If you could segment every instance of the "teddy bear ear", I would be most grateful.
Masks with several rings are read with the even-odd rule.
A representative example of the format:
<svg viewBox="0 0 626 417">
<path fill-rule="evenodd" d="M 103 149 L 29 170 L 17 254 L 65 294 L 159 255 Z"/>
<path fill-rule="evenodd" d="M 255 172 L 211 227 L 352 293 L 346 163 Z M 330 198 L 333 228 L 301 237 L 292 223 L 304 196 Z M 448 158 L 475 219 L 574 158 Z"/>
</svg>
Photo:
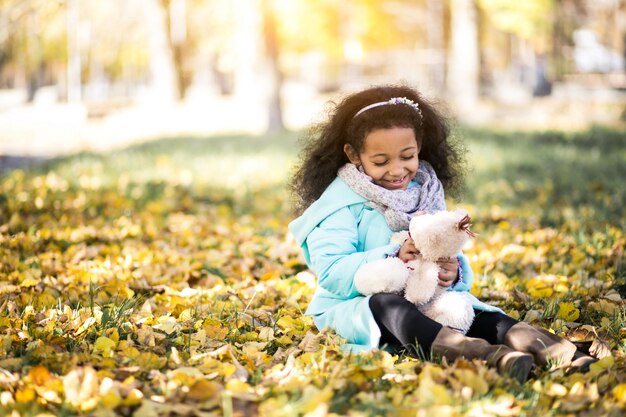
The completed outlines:
<svg viewBox="0 0 626 417">
<path fill-rule="evenodd" d="M 457 224 L 457 226 L 458 230 L 463 231 L 469 236 L 472 238 L 474 238 L 478 235 L 470 230 L 471 222 L 469 214 L 466 214 Z"/>
</svg>

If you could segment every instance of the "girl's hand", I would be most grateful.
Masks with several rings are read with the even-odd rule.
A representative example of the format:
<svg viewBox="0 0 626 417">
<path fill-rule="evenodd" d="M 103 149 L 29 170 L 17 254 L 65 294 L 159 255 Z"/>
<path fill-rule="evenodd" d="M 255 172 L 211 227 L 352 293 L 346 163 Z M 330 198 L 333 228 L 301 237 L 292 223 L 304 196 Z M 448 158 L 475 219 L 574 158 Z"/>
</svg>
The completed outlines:
<svg viewBox="0 0 626 417">
<path fill-rule="evenodd" d="M 437 263 L 440 267 L 440 271 L 438 275 L 439 280 L 438 285 L 442 287 L 448 287 L 452 286 L 458 277 L 458 263 L 456 258 L 444 258 L 437 261 Z"/>
<path fill-rule="evenodd" d="M 409 237 L 403 244 L 399 250 L 398 257 L 405 262 L 411 261 L 416 259 L 419 252 L 415 247 L 413 239 Z M 412 216 L 421 216 L 427 213 L 424 211 L 416 211 Z"/>
<path fill-rule="evenodd" d="M 402 245 L 398 253 L 398 256 L 402 261 L 407 262 L 413 260 L 415 260 L 418 254 L 419 253 L 415 247 L 413 239 L 407 238 Z"/>
</svg>

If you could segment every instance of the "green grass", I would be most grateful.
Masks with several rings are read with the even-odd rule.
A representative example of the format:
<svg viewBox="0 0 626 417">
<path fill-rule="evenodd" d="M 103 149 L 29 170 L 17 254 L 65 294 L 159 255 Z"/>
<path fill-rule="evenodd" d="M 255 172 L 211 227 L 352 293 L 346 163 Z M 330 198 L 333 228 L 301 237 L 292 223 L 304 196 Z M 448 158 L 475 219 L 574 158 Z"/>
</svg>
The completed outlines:
<svg viewBox="0 0 626 417">
<path fill-rule="evenodd" d="M 510 132 L 479 129 L 459 128 L 455 132 L 465 143 L 469 152 L 466 187 L 460 204 L 469 203 L 481 210 L 496 206 L 506 209 L 529 208 L 543 225 L 555 225 L 578 218 L 592 224 L 605 223 L 623 226 L 626 215 L 626 131 L 598 127 L 583 132 Z M 299 145 L 297 133 L 286 133 L 276 136 L 237 136 L 198 138 L 166 138 L 101 155 L 86 153 L 54 160 L 30 171 L 29 176 L 54 172 L 53 184 L 58 177 L 60 191 L 69 188 L 92 189 L 113 188 L 134 199 L 140 207 L 152 201 L 167 199 L 174 188 L 178 194 L 189 193 L 197 201 L 211 203 L 243 203 L 260 190 L 285 196 L 285 181 L 297 160 Z M 257 205 L 245 204 L 240 211 L 259 209 Z M 11 197 L 5 194 L 0 197 L 7 201 Z M 8 172 L 5 177 L 16 174 Z"/>
<path fill-rule="evenodd" d="M 60 376 L 68 373 L 73 363 L 92 366 L 107 376 L 120 366 L 140 366 L 135 382 L 146 398 L 156 392 L 167 396 L 167 402 L 181 401 L 180 383 L 170 371 L 199 364 L 191 360 L 195 343 L 211 340 L 199 353 L 227 344 L 233 355 L 220 357 L 207 370 L 221 390 L 230 382 L 220 374 L 224 363 L 238 360 L 247 371 L 254 397 L 231 398 L 229 391 L 219 391 L 224 415 L 236 405 L 251 404 L 269 416 L 286 407 L 303 413 L 326 397 L 329 410 L 340 413 L 361 411 L 368 415 L 394 413 L 396 403 L 436 412 L 419 397 L 434 377 L 438 390 L 446 390 L 452 405 L 447 412 L 469 413 L 477 404 L 513 397 L 521 415 L 563 415 L 566 399 L 554 398 L 542 389 L 555 382 L 569 387 L 577 382 L 543 369 L 525 386 L 465 363 L 451 368 L 418 360 L 408 375 L 417 377 L 392 381 L 379 378 L 390 369 L 414 360 L 403 355 L 391 360 L 384 351 L 366 357 L 341 353 L 335 335 L 324 334 L 317 353 L 294 353 L 298 376 L 284 386 L 266 376 L 275 365 L 280 368 L 312 327 L 301 315 L 313 291 L 296 274 L 304 269 L 296 245 L 285 237 L 292 215 L 286 188 L 288 176 L 298 158 L 298 133 L 274 136 L 237 136 L 202 138 L 167 138 L 104 154 L 83 154 L 52 160 L 38 167 L 6 172 L 0 178 L 0 281 L 7 284 L 8 297 L 0 312 L 4 366 L 20 378 L 7 383 L 12 393 L 32 386 L 27 374 L 30 366 L 41 363 Z M 614 289 L 626 298 L 626 275 L 623 256 L 626 189 L 626 137 L 622 131 L 600 128 L 574 133 L 554 132 L 526 133 L 460 128 L 454 134 L 462 137 L 469 151 L 465 194 L 456 204 L 469 207 L 479 238 L 467 254 L 474 257 L 476 295 L 524 318 L 530 310 L 538 311 L 538 324 L 548 328 L 558 321 L 560 301 L 578 303 L 580 325 L 592 325 L 611 345 L 617 367 L 597 371 L 587 385 L 596 383 L 606 407 L 619 408 L 611 393 L 612 384 L 622 383 L 626 314 L 590 306 Z M 566 281 L 566 290 L 544 297 L 492 299 L 489 290 L 529 292 L 528 279 L 544 279 L 550 285 L 552 277 Z M 474 369 L 489 386 L 487 393 L 461 399 L 455 369 Z M 103 359 L 92 347 L 96 339 L 116 332 L 126 347 L 100 365 Z M 73 415 L 76 409 L 66 403 L 26 402 L 19 407 Z M 166 335 L 156 323 L 170 315 L 178 320 L 176 330 Z M 141 345 L 138 328 L 160 338 L 156 346 Z M 260 326 L 276 334 L 272 341 L 262 340 Z M 77 329 L 94 315 L 98 319 L 80 334 Z M 165 395 L 154 381 L 168 382 Z M 180 361 L 172 360 L 172 348 L 178 349 Z M 134 404 L 116 408 L 129 414 Z M 192 339 L 202 328 L 207 337 Z M 135 348 L 137 357 L 126 357 Z M 114 384 L 123 384 L 123 373 Z"/>
<path fill-rule="evenodd" d="M 501 132 L 486 130 L 466 130 L 462 132 L 468 140 L 471 170 L 468 175 L 465 200 L 483 208 L 494 206 L 527 212 L 538 219 L 540 225 L 555 226 L 570 222 L 588 229 L 605 223 L 620 227 L 625 226 L 626 214 L 626 132 L 604 128 L 594 128 L 584 132 Z"/>
</svg>

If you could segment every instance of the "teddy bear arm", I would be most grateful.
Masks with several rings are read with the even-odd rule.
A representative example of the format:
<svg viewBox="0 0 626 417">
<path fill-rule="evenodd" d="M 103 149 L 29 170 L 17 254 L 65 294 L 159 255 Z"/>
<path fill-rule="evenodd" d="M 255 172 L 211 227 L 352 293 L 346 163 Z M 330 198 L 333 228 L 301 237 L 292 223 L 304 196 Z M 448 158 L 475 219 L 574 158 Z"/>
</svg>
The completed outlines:
<svg viewBox="0 0 626 417">
<path fill-rule="evenodd" d="M 368 295 L 384 292 L 398 293 L 404 289 L 409 273 L 403 261 L 398 258 L 392 257 L 381 259 L 366 263 L 359 268 L 355 274 L 354 279 L 354 283 L 356 288 L 361 294 Z"/>
</svg>

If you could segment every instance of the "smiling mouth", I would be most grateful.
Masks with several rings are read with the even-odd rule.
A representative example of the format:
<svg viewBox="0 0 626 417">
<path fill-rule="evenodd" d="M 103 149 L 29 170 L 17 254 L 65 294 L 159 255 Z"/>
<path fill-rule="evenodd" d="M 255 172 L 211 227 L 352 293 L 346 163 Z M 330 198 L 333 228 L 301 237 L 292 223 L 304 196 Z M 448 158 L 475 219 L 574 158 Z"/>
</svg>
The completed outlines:
<svg viewBox="0 0 626 417">
<path fill-rule="evenodd" d="M 397 180 L 388 180 L 389 183 L 395 185 L 399 185 L 403 183 L 405 181 L 406 177 L 406 176 L 403 177 Z"/>
</svg>

